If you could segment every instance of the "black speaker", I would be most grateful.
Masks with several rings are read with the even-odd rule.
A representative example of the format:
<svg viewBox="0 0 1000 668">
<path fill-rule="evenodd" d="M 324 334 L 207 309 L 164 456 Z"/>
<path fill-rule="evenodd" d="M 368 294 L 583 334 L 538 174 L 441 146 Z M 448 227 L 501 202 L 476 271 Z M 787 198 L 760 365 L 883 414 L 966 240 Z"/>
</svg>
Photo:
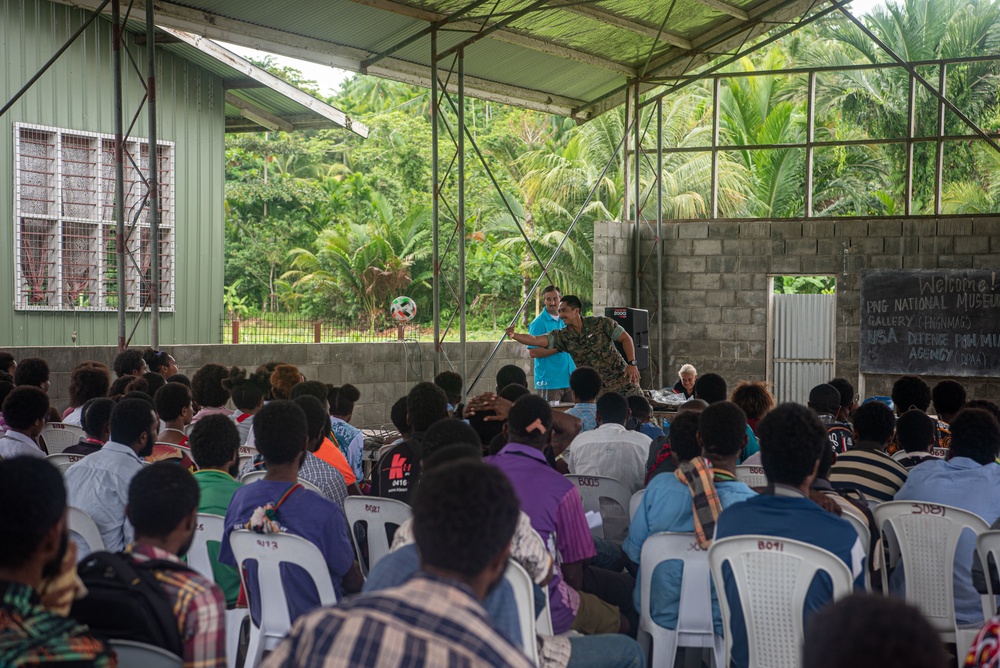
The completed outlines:
<svg viewBox="0 0 1000 668">
<path fill-rule="evenodd" d="M 624 328 L 627 333 L 632 337 L 636 356 L 637 368 L 641 370 L 649 368 L 649 361 L 648 310 L 623 307 L 606 307 L 605 316 L 611 318 Z M 619 352 L 627 361 L 621 344 L 616 342 L 615 345 Z"/>
</svg>

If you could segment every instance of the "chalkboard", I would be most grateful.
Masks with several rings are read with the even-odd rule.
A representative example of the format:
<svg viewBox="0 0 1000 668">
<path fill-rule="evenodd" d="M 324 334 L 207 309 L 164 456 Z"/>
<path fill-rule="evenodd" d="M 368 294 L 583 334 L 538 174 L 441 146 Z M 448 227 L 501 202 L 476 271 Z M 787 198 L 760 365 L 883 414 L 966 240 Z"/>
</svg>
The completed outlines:
<svg viewBox="0 0 1000 668">
<path fill-rule="evenodd" d="M 862 372 L 871 373 L 960 376 L 1000 376 L 1000 270 L 873 270 L 862 272 L 861 287 L 860 363 Z"/>
</svg>

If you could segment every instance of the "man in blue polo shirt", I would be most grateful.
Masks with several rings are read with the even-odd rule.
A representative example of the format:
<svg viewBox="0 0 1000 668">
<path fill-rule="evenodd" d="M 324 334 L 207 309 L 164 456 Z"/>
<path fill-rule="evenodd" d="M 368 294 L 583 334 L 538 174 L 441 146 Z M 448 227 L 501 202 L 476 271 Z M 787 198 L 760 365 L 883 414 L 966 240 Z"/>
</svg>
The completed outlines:
<svg viewBox="0 0 1000 668">
<path fill-rule="evenodd" d="M 742 535 L 762 535 L 798 540 L 825 549 L 840 558 L 850 569 L 855 579 L 855 589 L 862 590 L 865 556 L 858 535 L 850 523 L 823 509 L 807 497 L 818 469 L 823 448 L 830 448 L 825 429 L 814 412 L 803 406 L 787 402 L 768 413 L 758 426 L 761 448 L 761 460 L 769 484 L 774 490 L 773 495 L 760 495 L 724 509 L 717 520 L 715 540 Z M 731 574 L 727 573 L 725 580 L 725 594 L 732 610 L 731 629 L 733 636 L 733 663 L 744 668 L 750 664 L 747 634 L 737 591 Z M 806 597 L 803 614 L 807 617 L 831 601 L 832 593 L 829 580 L 821 576 L 812 583 Z"/>
<path fill-rule="evenodd" d="M 571 356 L 552 347 L 547 348 L 529 347 L 529 356 L 534 359 L 534 375 L 535 389 L 549 400 L 572 401 L 570 390 L 569 377 L 576 367 Z M 558 308 L 561 297 L 560 289 L 553 285 L 549 285 L 544 290 L 542 296 L 545 307 L 529 326 L 529 334 L 536 336 L 541 336 L 551 331 L 563 329 L 566 325 L 558 315 Z"/>
</svg>

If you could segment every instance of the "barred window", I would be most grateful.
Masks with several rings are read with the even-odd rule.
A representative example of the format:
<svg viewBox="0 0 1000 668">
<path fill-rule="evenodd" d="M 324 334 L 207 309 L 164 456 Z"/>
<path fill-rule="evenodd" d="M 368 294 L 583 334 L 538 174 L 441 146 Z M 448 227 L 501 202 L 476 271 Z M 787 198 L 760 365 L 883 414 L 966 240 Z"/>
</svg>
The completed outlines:
<svg viewBox="0 0 1000 668">
<path fill-rule="evenodd" d="M 118 308 L 115 209 L 114 136 L 17 123 L 14 128 L 15 150 L 15 307 L 20 310 L 114 310 Z M 138 310 L 150 302 L 151 241 L 147 206 L 148 192 L 143 175 L 149 172 L 150 151 L 148 141 L 132 138 L 125 144 L 125 187 L 126 250 L 125 275 L 127 310 Z M 160 259 L 160 310 L 174 310 L 174 143 L 159 141 L 156 159 L 158 172 L 160 217 L 158 250 Z"/>
</svg>

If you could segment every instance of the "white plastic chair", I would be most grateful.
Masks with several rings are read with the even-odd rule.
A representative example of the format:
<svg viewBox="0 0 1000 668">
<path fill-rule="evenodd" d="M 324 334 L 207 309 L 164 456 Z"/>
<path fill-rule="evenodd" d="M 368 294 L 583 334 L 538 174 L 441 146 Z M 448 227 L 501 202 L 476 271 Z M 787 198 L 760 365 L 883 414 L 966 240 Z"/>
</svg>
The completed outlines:
<svg viewBox="0 0 1000 668">
<path fill-rule="evenodd" d="M 67 448 L 77 443 L 86 436 L 85 431 L 79 426 L 67 424 L 59 422 L 53 422 L 45 425 L 40 435 L 45 444 L 48 454 L 60 454 Z"/>
<path fill-rule="evenodd" d="M 218 515 L 203 513 L 198 513 L 193 540 L 187 555 L 189 566 L 210 580 L 215 581 L 213 566 L 208 549 L 208 542 L 220 542 L 224 539 L 224 517 Z M 235 666 L 238 649 L 240 627 L 244 618 L 248 616 L 249 612 L 248 608 L 234 608 L 226 610 L 226 635 L 227 665 L 231 668 Z"/>
<path fill-rule="evenodd" d="M 858 535 L 866 559 L 870 560 L 872 555 L 871 550 L 871 534 L 868 526 L 856 517 L 844 511 L 841 517 L 849 522 L 855 529 Z M 866 563 L 865 571 L 863 576 L 866 592 L 872 592 L 870 570 L 870 564 Z"/>
<path fill-rule="evenodd" d="M 977 535 L 977 553 L 983 568 L 983 571 L 986 582 L 989 600 L 994 600 L 994 597 L 1000 593 L 993 590 L 991 570 L 996 570 L 1000 571 L 1000 531 L 996 530 L 988 530 Z M 990 562 L 990 557 L 992 557 L 993 563 L 993 569 L 991 569 Z"/>
<path fill-rule="evenodd" d="M 112 639 L 108 642 L 116 653 L 118 665 L 123 667 L 162 668 L 183 668 L 183 659 L 165 649 L 144 643 L 127 640 Z"/>
<path fill-rule="evenodd" d="M 959 666 L 964 665 L 964 649 L 970 646 L 982 624 L 958 625 L 955 618 L 954 591 L 954 566 L 959 540 L 965 530 L 972 530 L 977 536 L 989 530 L 989 524 L 978 515 L 959 508 L 933 503 L 907 501 L 884 502 L 874 508 L 873 513 L 888 553 L 888 566 L 881 568 L 883 591 L 889 591 L 888 573 L 901 559 L 904 565 L 905 594 L 907 602 L 916 605 L 941 636 L 943 643 L 955 643 L 960 649 Z M 982 597 L 984 620 L 993 614 L 988 597 Z"/>
<path fill-rule="evenodd" d="M 81 460 L 85 455 L 61 453 L 57 454 L 52 454 L 47 456 L 45 459 L 54 465 L 63 473 L 73 464 Z"/>
<path fill-rule="evenodd" d="M 260 626 L 250 623 L 250 637 L 244 668 L 256 668 L 261 662 L 264 651 L 272 650 L 288 632 L 291 626 L 287 600 L 281 578 L 280 569 L 282 563 L 296 564 L 310 574 L 316 587 L 321 607 L 335 605 L 337 598 L 325 559 L 319 549 L 311 542 L 301 537 L 283 533 L 273 534 L 261 534 L 244 530 L 229 533 L 229 540 L 246 593 L 252 592 L 247 579 L 245 565 L 247 561 L 256 561 L 261 613 Z"/>
<path fill-rule="evenodd" d="M 517 609 L 519 625 L 521 633 L 523 651 L 535 665 L 539 664 L 536 636 L 536 623 L 534 611 L 534 592 L 532 580 L 526 571 L 514 559 L 509 559 L 504 577 L 510 585 L 513 591 Z"/>
<path fill-rule="evenodd" d="M 620 481 L 610 477 L 573 474 L 568 474 L 564 476 L 576 486 L 580 494 L 585 511 L 599 512 L 603 520 L 603 525 L 591 529 L 591 533 L 595 537 L 603 539 L 609 537 L 605 529 L 609 523 L 609 518 L 614 523 L 615 515 L 609 512 L 611 508 L 606 504 L 601 503 L 602 499 L 609 500 L 621 508 L 621 519 L 628 517 L 632 495 L 631 489 Z M 620 543 L 615 536 L 609 536 Z"/>
<path fill-rule="evenodd" d="M 753 488 L 767 486 L 767 480 L 762 466 L 752 465 L 738 465 L 735 470 L 736 478 L 740 481 Z"/>
<path fill-rule="evenodd" d="M 674 665 L 678 646 L 710 648 L 714 666 L 720 668 L 723 649 L 723 639 L 715 634 L 713 621 L 710 570 L 706 551 L 699 547 L 693 533 L 660 532 L 649 536 L 643 543 L 640 558 L 640 586 L 641 601 L 638 637 L 649 656 L 649 642 L 652 642 L 651 665 L 655 668 L 668 668 Z M 672 630 L 658 625 L 651 616 L 651 602 L 656 594 L 652 589 L 653 573 L 657 565 L 670 560 L 683 561 L 683 571 L 676 629 Z"/>
<path fill-rule="evenodd" d="M 74 507 L 67 507 L 67 525 L 70 532 L 78 534 L 88 546 L 91 553 L 101 551 L 105 549 L 101 533 L 93 519 L 84 511 Z"/>
<path fill-rule="evenodd" d="M 642 502 L 646 489 L 644 488 L 638 491 L 630 498 L 629 507 L 629 513 L 630 521 L 633 519 L 636 512 Z"/>
<path fill-rule="evenodd" d="M 852 593 L 853 577 L 847 565 L 835 555 L 821 548 L 796 540 L 760 535 L 744 535 L 716 540 L 708 550 L 708 558 L 722 613 L 725 635 L 723 666 L 730 665 L 733 649 L 732 612 L 725 588 L 723 564 L 728 563 L 737 590 L 746 629 L 750 666 L 766 666 L 770 668 L 799 668 L 801 664 L 801 648 L 804 637 L 803 624 L 803 609 L 809 587 L 815 575 L 822 570 L 830 578 L 834 600 Z"/>
<path fill-rule="evenodd" d="M 266 474 L 266 470 L 250 471 L 239 478 L 242 484 L 249 484 L 263 479 Z M 322 493 L 318 487 L 312 483 L 299 477 L 297 482 L 305 488 L 318 494 L 322 495 Z"/>
<path fill-rule="evenodd" d="M 358 560 L 366 578 L 371 568 L 389 552 L 389 541 L 385 525 L 400 525 L 412 516 L 411 507 L 401 501 L 379 497 L 349 496 L 344 501 L 344 509 L 348 524 L 348 529 L 359 558 L 363 553 L 355 526 L 359 522 L 367 522 L 367 536 L 368 556 L 367 565 L 362 557 Z"/>
</svg>

